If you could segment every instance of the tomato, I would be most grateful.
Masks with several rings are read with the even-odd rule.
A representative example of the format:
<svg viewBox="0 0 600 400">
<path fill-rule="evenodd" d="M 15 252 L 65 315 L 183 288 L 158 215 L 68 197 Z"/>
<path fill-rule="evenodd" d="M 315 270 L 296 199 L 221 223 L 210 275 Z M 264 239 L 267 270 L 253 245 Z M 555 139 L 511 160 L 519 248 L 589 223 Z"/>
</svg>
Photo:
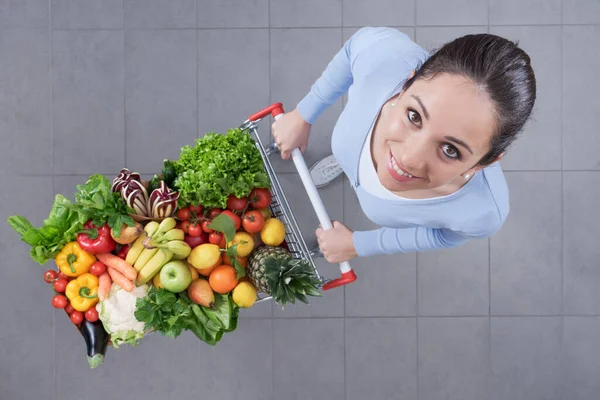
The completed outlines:
<svg viewBox="0 0 600 400">
<path fill-rule="evenodd" d="M 249 233 L 256 233 L 260 231 L 264 225 L 265 220 L 261 212 L 256 210 L 252 211 L 249 211 L 245 213 L 242 219 L 242 224 L 244 229 Z"/>
<path fill-rule="evenodd" d="M 74 310 L 74 309 L 70 303 L 69 304 L 68 303 L 64 309 L 65 311 L 69 316 Z"/>
<path fill-rule="evenodd" d="M 65 292 L 68 281 L 64 279 L 59 279 L 54 282 L 54 289 L 59 293 L 63 293 Z"/>
<path fill-rule="evenodd" d="M 189 232 L 189 227 L 191 226 L 191 222 L 188 220 L 181 222 L 181 228 L 185 234 L 188 234 Z"/>
<path fill-rule="evenodd" d="M 248 201 L 246 197 L 238 198 L 234 195 L 232 195 L 228 198 L 227 203 L 227 207 L 229 210 L 236 211 L 241 211 L 245 209 Z"/>
<path fill-rule="evenodd" d="M 236 231 L 240 229 L 241 225 L 241 218 L 237 215 L 233 213 L 233 212 L 229 210 L 226 210 L 221 213 L 222 214 L 229 216 L 233 221 L 235 228 Z"/>
<path fill-rule="evenodd" d="M 51 283 L 58 278 L 58 272 L 54 270 L 49 270 L 44 273 L 44 279 L 46 283 Z"/>
<path fill-rule="evenodd" d="M 219 208 L 214 208 L 210 210 L 208 217 L 211 219 L 213 219 L 220 214 L 223 210 Z"/>
<path fill-rule="evenodd" d="M 202 233 L 202 228 L 200 224 L 192 223 L 189 227 L 188 232 L 190 236 L 195 237 L 200 237 Z"/>
<path fill-rule="evenodd" d="M 190 217 L 190 209 L 189 207 L 185 207 L 180 209 L 177 211 L 177 218 L 184 221 L 189 219 Z"/>
<path fill-rule="evenodd" d="M 58 278 L 61 279 L 67 279 L 65 280 L 69 281 L 73 278 L 69 276 L 68 276 L 61 272 L 58 273 Z"/>
<path fill-rule="evenodd" d="M 203 211 L 203 207 L 204 206 L 200 205 L 195 206 L 191 205 L 189 206 L 190 212 L 194 213 L 198 216 L 200 216 L 201 215 Z"/>
<path fill-rule="evenodd" d="M 249 198 L 251 206 L 255 209 L 260 209 L 265 208 L 269 206 L 271 202 L 272 196 L 268 189 L 260 188 L 256 188 L 250 193 Z"/>
<path fill-rule="evenodd" d="M 70 318 L 73 323 L 77 325 L 79 325 L 83 320 L 83 313 L 79 311 L 74 311 L 70 314 Z"/>
<path fill-rule="evenodd" d="M 96 261 L 90 268 L 90 273 L 93 275 L 98 277 L 102 275 L 106 270 L 106 265 L 99 261 Z"/>
<path fill-rule="evenodd" d="M 209 235 L 209 242 L 212 244 L 218 245 L 223 241 L 224 237 L 222 233 L 218 232 L 214 232 Z"/>
<path fill-rule="evenodd" d="M 52 304 L 55 308 L 59 309 L 64 308 L 67 304 L 67 299 L 64 295 L 58 294 L 59 295 L 55 295 L 52 299 Z"/>
<path fill-rule="evenodd" d="M 99 316 L 95 306 L 93 306 L 85 312 L 85 318 L 90 322 L 94 322 L 98 320 L 99 318 Z"/>
<path fill-rule="evenodd" d="M 211 223 L 213 221 L 207 220 L 203 220 L 201 224 L 202 230 L 206 233 L 210 233 L 214 232 L 214 230 L 208 227 Z"/>
</svg>

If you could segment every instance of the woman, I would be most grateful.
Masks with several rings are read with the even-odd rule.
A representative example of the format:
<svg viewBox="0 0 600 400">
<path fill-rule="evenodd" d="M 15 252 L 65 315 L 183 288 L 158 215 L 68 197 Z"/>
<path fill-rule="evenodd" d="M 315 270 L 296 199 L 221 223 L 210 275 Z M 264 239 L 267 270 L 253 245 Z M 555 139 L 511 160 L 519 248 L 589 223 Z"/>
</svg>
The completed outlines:
<svg viewBox="0 0 600 400">
<path fill-rule="evenodd" d="M 316 229 L 320 250 L 329 262 L 336 263 L 360 256 L 418 251 L 459 246 L 473 238 L 488 238 L 500 229 L 509 213 L 508 189 L 499 162 L 530 116 L 536 98 L 536 83 L 529 56 L 513 42 L 490 34 L 467 35 L 450 42 L 430 56 L 404 34 L 393 28 L 362 28 L 348 40 L 296 108 L 275 122 L 272 127 L 273 136 L 285 160 L 295 148 L 306 149 L 311 125 L 326 108 L 348 91 L 348 101 L 332 133 L 333 166 L 318 162 L 311 174 L 327 173 L 326 181 L 330 181 L 337 163 L 349 179 L 366 216 L 382 228 L 374 230 L 353 232 L 337 220 L 329 231 Z"/>
</svg>

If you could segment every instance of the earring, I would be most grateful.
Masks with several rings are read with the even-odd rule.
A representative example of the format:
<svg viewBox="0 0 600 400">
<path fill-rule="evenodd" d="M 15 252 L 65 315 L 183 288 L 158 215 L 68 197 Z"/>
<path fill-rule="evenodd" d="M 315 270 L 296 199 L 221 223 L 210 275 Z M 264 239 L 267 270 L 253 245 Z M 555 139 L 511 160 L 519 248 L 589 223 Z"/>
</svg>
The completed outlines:
<svg viewBox="0 0 600 400">
<path fill-rule="evenodd" d="M 396 103 L 394 102 L 393 101 L 390 105 L 392 106 L 390 107 L 395 107 Z"/>
<path fill-rule="evenodd" d="M 470 175 L 471 174 L 466 174 L 462 177 L 466 180 L 469 179 Z"/>
</svg>

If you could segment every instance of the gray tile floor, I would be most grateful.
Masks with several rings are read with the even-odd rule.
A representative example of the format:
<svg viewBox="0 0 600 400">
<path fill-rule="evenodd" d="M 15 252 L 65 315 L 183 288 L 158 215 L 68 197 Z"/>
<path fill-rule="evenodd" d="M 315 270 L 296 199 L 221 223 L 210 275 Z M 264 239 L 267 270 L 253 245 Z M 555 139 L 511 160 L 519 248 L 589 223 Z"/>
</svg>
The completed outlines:
<svg viewBox="0 0 600 400">
<path fill-rule="evenodd" d="M 70 194 L 91 173 L 113 174 L 124 166 L 148 175 L 158 170 L 164 157 L 177 157 L 180 147 L 203 133 L 237 126 L 247 115 L 277 100 L 291 108 L 302 97 L 347 37 L 364 25 L 396 26 L 429 50 L 465 33 L 487 31 L 518 40 L 532 57 L 540 88 L 534 119 L 504 164 L 512 196 L 512 211 L 506 225 L 495 237 L 446 251 L 378 257 L 353 261 L 360 278 L 356 284 L 330 292 L 310 306 L 274 310 L 268 302 L 245 313 L 238 329 L 213 349 L 187 334 L 174 341 L 153 335 L 138 347 L 111 351 L 102 369 L 88 370 L 83 342 L 64 315 L 51 309 L 48 288 L 41 278 L 42 269 L 28 259 L 28 250 L 4 222 L 0 229 L 0 323 L 0 399 L 174 399 L 194 396 L 209 399 L 323 399 L 592 400 L 600 397 L 600 265 L 598 197 L 600 193 L 600 79 L 600 2 L 596 0 L 306 0 L 19 0 L 0 0 L 0 182 L 0 217 L 24 213 L 39 225 L 47 215 L 54 193 Z M 348 185 L 341 180 L 321 192 L 332 216 L 357 230 L 370 227 Z M 275 162 L 307 238 L 318 224 L 290 163 Z M 342 108 L 342 100 L 324 113 L 315 127 L 306 157 L 309 163 L 328 153 L 329 134 Z M 319 263 L 322 274 L 333 276 L 337 267 Z M 261 131 L 269 135 L 267 122 Z"/>
</svg>

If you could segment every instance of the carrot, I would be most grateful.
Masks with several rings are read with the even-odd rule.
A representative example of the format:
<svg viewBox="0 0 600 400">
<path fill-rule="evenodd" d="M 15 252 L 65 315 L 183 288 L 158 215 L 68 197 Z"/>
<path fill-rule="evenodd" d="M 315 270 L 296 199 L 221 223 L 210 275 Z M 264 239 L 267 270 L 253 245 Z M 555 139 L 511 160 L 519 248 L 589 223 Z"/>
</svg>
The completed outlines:
<svg viewBox="0 0 600 400">
<path fill-rule="evenodd" d="M 97 294 L 100 301 L 105 301 L 103 300 L 107 297 L 111 287 L 111 279 L 108 273 L 109 272 L 105 272 L 99 277 L 99 281 L 98 292 Z"/>
<path fill-rule="evenodd" d="M 109 274 L 113 281 L 117 284 L 123 289 L 128 292 L 132 292 L 134 289 L 134 285 L 132 281 L 126 278 L 126 277 L 116 270 L 110 267 L 107 270 Z"/>
<path fill-rule="evenodd" d="M 113 269 L 117 271 L 121 274 L 128 279 L 132 281 L 136 279 L 137 273 L 135 269 L 128 263 L 124 260 L 110 253 L 100 253 L 95 256 L 108 267 Z"/>
</svg>

